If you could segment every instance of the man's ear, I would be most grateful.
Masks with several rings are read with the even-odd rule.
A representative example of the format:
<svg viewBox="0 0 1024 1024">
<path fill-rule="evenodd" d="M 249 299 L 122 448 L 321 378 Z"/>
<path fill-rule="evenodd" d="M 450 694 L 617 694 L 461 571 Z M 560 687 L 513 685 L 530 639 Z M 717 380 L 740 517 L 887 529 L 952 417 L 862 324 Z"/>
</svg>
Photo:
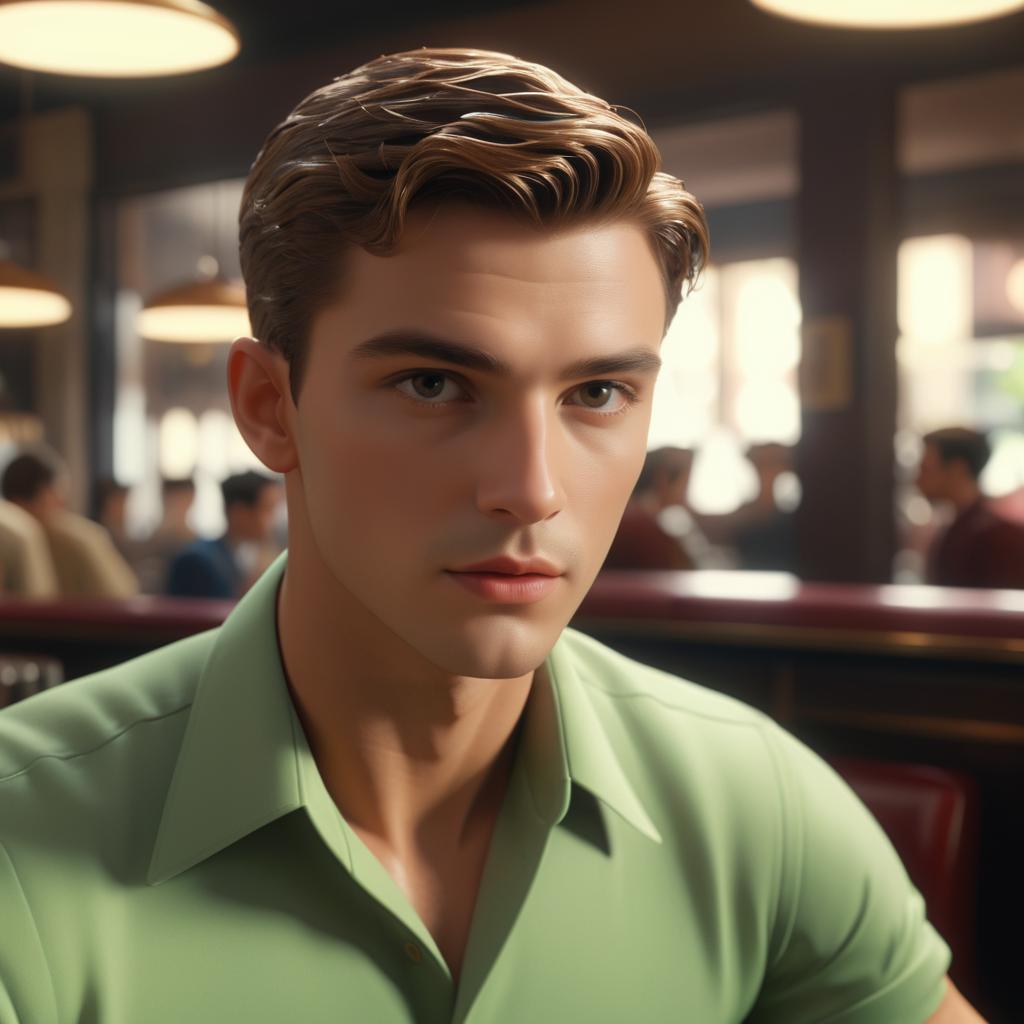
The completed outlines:
<svg viewBox="0 0 1024 1024">
<path fill-rule="evenodd" d="M 227 368 L 227 383 L 234 420 L 246 444 L 267 468 L 277 473 L 287 473 L 298 465 L 296 438 L 296 423 L 297 411 L 292 400 L 289 385 L 289 365 L 282 355 L 251 338 L 243 337 L 233 341 L 229 352 Z"/>
</svg>

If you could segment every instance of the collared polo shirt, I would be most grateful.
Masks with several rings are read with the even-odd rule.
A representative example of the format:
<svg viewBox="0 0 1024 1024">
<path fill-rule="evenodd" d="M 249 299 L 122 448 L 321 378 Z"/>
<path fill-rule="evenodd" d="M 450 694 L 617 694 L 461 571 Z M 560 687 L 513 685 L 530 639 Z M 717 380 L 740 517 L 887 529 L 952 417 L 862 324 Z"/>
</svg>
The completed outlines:
<svg viewBox="0 0 1024 1024">
<path fill-rule="evenodd" d="M 763 714 L 735 700 L 627 659 L 580 633 L 566 630 L 537 674 L 481 883 L 460 978 L 455 985 L 436 944 L 402 891 L 339 813 L 320 778 L 284 679 L 276 632 L 276 594 L 288 561 L 286 552 L 264 574 L 220 627 L 23 701 L 0 714 L 0 1024 L 172 1024 L 237 1021 L 249 1024 L 521 1024 L 688 1022 L 698 1024 L 923 1024 L 942 1000 L 950 951 L 925 919 L 923 903 L 881 830 L 854 795 L 822 761 Z"/>
</svg>

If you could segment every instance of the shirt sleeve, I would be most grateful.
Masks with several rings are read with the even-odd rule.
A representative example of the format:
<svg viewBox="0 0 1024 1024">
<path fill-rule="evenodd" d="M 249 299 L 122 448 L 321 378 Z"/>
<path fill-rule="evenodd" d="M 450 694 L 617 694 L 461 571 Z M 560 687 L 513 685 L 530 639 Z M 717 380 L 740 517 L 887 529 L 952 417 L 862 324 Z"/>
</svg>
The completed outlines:
<svg viewBox="0 0 1024 1024">
<path fill-rule="evenodd" d="M 4 846 L 0 844 L 0 962 L 0 1024 L 55 1024 L 57 1015 L 54 991 L 49 970 L 35 923 L 11 860 Z"/>
<path fill-rule="evenodd" d="M 923 897 L 916 891 L 888 838 L 866 807 L 831 767 L 783 729 L 771 725 L 768 738 L 779 766 L 784 818 L 784 853 L 776 922 L 763 985 L 747 1024 L 925 1024 L 938 1008 L 945 994 L 945 975 L 951 959 L 950 949 L 926 918 Z"/>
</svg>

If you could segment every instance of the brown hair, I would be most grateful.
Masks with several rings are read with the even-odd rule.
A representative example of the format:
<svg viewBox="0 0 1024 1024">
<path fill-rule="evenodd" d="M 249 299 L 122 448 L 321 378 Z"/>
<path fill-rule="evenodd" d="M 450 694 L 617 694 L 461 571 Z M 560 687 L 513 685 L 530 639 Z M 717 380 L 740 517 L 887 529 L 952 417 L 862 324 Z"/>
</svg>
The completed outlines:
<svg viewBox="0 0 1024 1024">
<path fill-rule="evenodd" d="M 962 460 L 973 479 L 977 480 L 988 462 L 991 454 L 991 446 L 985 433 L 962 427 L 950 427 L 932 431 L 923 435 L 922 442 L 934 446 L 943 465 L 947 465 L 956 460 Z"/>
<path fill-rule="evenodd" d="M 382 256 L 398 244 L 407 212 L 414 200 L 460 198 L 504 209 L 541 226 L 588 218 L 633 218 L 647 230 L 666 287 L 666 325 L 677 310 L 685 280 L 692 288 L 706 260 L 710 241 L 702 207 L 678 179 L 658 171 L 661 156 L 644 128 L 545 67 L 502 54 L 474 49 L 424 49 L 379 57 L 308 95 L 269 135 L 254 162 L 244 188 L 239 217 L 240 262 L 246 284 L 249 316 L 255 336 L 288 359 L 293 400 L 297 401 L 304 369 L 305 343 L 314 315 L 338 296 L 341 254 L 351 244 Z"/>
<path fill-rule="evenodd" d="M 64 464 L 58 453 L 44 443 L 37 443 L 22 451 L 11 459 L 6 466 L 0 478 L 0 493 L 4 499 L 15 502 L 30 502 L 35 500 L 43 489 L 54 485 L 65 470 Z"/>
</svg>

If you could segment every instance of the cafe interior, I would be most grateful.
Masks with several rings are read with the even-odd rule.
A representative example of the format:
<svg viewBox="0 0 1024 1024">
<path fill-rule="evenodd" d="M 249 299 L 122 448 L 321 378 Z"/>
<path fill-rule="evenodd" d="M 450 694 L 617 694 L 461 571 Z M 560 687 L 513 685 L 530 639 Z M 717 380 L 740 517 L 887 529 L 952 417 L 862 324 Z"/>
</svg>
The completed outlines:
<svg viewBox="0 0 1024 1024">
<path fill-rule="evenodd" d="M 989 1021 L 1024 1021 L 1019 969 L 1024 901 L 1024 11 L 1024 2 L 915 3 L 847 4 L 834 0 L 497 0 L 328 4 L 312 0 L 112 1 L 55 16 L 47 0 L 0 2 L 0 708 L 216 626 L 289 543 L 284 480 L 261 463 L 236 428 L 225 380 L 230 342 L 251 334 L 238 248 L 238 213 L 247 173 L 267 134 L 312 90 L 378 55 L 428 46 L 492 49 L 538 62 L 639 117 L 659 147 L 664 170 L 680 178 L 705 208 L 711 259 L 664 336 L 644 468 L 604 567 L 569 624 L 628 656 L 737 698 L 765 712 L 836 767 L 888 833 L 953 955 L 950 977 Z M 205 576 L 189 558 L 198 545 L 225 561 Z M 968 537 L 967 514 L 986 521 Z"/>
</svg>

